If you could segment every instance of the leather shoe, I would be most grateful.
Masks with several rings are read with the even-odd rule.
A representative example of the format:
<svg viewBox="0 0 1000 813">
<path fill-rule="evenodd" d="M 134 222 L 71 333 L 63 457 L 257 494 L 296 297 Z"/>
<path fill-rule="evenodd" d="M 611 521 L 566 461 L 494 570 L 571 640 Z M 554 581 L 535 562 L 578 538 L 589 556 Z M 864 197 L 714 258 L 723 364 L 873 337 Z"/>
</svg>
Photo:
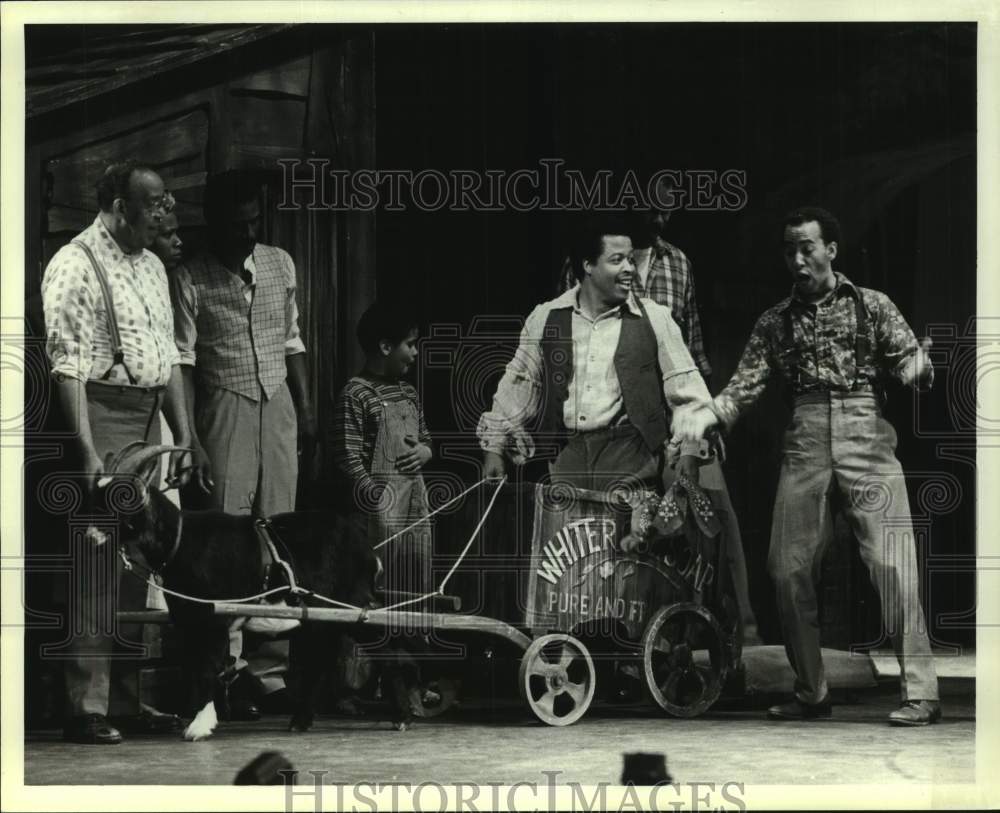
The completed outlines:
<svg viewBox="0 0 1000 813">
<path fill-rule="evenodd" d="M 183 722 L 177 715 L 162 713 L 152 709 L 142 709 L 138 715 L 122 719 L 117 723 L 121 728 L 131 734 L 154 734 L 178 732 L 184 727 Z"/>
<path fill-rule="evenodd" d="M 255 721 L 261 719 L 261 711 L 252 701 L 241 698 L 227 698 L 224 693 L 216 701 L 217 718 L 222 722 L 245 721 Z"/>
<path fill-rule="evenodd" d="M 87 714 L 71 718 L 66 724 L 63 733 L 63 739 L 68 742 L 83 744 L 118 744 L 122 742 L 122 737 L 119 731 L 109 724 L 105 716 L 98 714 Z"/>
<path fill-rule="evenodd" d="M 937 722 L 941 716 L 941 710 L 939 701 L 923 700 L 910 700 L 902 703 L 898 709 L 890 713 L 888 717 L 890 724 L 900 726 L 925 726 Z"/>
<path fill-rule="evenodd" d="M 796 698 L 789 702 L 772 706 L 767 710 L 768 717 L 772 719 L 787 720 L 804 720 L 826 718 L 830 718 L 832 714 L 832 707 L 828 697 L 819 703 L 815 704 L 803 703 Z"/>
<path fill-rule="evenodd" d="M 241 671 L 232 682 L 220 684 L 216 697 L 216 710 L 218 719 L 225 722 L 236 721 L 255 721 L 260 719 L 261 713 L 253 698 L 254 694 L 253 679 Z"/>
<path fill-rule="evenodd" d="M 255 721 L 261 719 L 261 711 L 252 701 L 237 699 L 228 705 L 226 716 L 219 715 L 219 719 L 225 721 Z"/>
</svg>

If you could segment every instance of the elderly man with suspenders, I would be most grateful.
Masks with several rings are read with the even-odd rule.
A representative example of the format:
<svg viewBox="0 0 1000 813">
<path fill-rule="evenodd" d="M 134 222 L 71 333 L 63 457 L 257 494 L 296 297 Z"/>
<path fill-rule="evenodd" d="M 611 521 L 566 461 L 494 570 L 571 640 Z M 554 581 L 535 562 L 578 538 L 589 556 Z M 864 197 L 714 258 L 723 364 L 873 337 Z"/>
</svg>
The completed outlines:
<svg viewBox="0 0 1000 813">
<path fill-rule="evenodd" d="M 78 465 L 86 477 L 90 493 L 107 455 L 138 439 L 157 444 L 160 434 L 159 413 L 162 406 L 178 445 L 188 445 L 189 436 L 167 280 L 162 263 L 148 250 L 158 231 L 159 220 L 172 203 L 157 173 L 131 161 L 110 165 L 96 184 L 99 213 L 93 224 L 57 252 L 45 270 L 42 286 L 46 331 L 46 350 L 51 363 L 56 395 L 75 436 Z M 91 744 L 116 744 L 122 735 L 108 723 L 112 651 L 116 636 L 113 622 L 118 592 L 133 586 L 120 584 L 120 560 L 98 532 L 88 532 L 85 547 L 75 563 L 76 588 L 72 610 L 83 632 L 70 640 L 71 655 L 65 666 L 68 716 L 63 735 L 67 741 Z M 158 728 L 171 728 L 175 718 L 164 716 Z M 172 477 L 179 459 L 172 457 L 167 477 Z"/>
</svg>

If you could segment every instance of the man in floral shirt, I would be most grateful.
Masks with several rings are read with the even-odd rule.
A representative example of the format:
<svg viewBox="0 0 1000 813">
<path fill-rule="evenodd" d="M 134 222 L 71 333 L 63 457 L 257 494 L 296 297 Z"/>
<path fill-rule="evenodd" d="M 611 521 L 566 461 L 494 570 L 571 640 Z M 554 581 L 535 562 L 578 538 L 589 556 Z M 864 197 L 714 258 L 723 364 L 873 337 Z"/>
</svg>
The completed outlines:
<svg viewBox="0 0 1000 813">
<path fill-rule="evenodd" d="M 902 705 L 888 717 L 896 725 L 926 725 L 940 719 L 938 684 L 919 597 L 917 564 L 904 475 L 895 454 L 896 432 L 881 415 L 879 394 L 887 378 L 925 390 L 933 381 L 929 338 L 919 342 L 896 307 L 884 293 L 856 286 L 832 267 L 840 237 L 839 222 L 822 208 L 807 207 L 791 212 L 784 221 L 784 259 L 794 281 L 791 296 L 765 312 L 755 326 L 738 367 L 726 388 L 714 400 L 716 419 L 728 428 L 761 396 L 769 380 L 778 379 L 790 388 L 794 401 L 793 421 L 785 436 L 782 463 L 774 511 L 769 559 L 788 657 L 796 676 L 794 700 L 768 709 L 776 719 L 803 719 L 830 716 L 830 699 L 821 656 L 814 575 L 830 530 L 829 503 L 834 491 L 839 491 L 864 561 L 880 594 L 885 628 L 892 636 L 901 671 Z M 686 414 L 676 428 L 682 436 L 698 437 L 713 420 L 703 412 Z"/>
</svg>

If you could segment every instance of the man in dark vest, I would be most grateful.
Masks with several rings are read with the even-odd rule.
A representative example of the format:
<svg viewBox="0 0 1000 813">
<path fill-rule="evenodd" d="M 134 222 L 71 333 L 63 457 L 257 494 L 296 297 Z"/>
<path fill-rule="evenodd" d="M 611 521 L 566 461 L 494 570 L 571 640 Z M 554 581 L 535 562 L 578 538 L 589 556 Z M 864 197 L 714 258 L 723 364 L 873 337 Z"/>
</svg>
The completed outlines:
<svg viewBox="0 0 1000 813">
<path fill-rule="evenodd" d="M 639 483 L 660 491 L 669 431 L 668 417 L 708 411 L 709 392 L 668 309 L 633 293 L 632 284 L 635 271 L 629 225 L 621 216 L 589 217 L 576 237 L 572 260 L 579 284 L 555 299 L 537 306 L 526 321 L 518 348 L 498 387 L 491 410 L 482 415 L 476 432 L 484 452 L 484 476 L 499 477 L 505 472 L 505 456 L 520 465 L 538 453 L 558 452 L 549 467 L 552 481 L 592 490 L 610 490 L 617 484 Z M 699 440 L 691 440 L 683 447 L 674 445 L 680 471 L 697 483 Z M 692 416 L 689 423 L 707 423 L 711 421 Z"/>
<path fill-rule="evenodd" d="M 933 368 L 927 353 L 931 340 L 918 341 L 898 309 L 884 293 L 857 286 L 832 267 L 840 242 L 840 224 L 832 214 L 818 207 L 804 207 L 787 214 L 784 223 L 784 259 L 794 281 L 790 296 L 765 312 L 755 325 L 738 367 L 724 390 L 715 398 L 714 409 L 719 421 L 729 428 L 762 395 L 770 379 L 784 382 L 794 402 L 793 422 L 785 434 L 783 456 L 773 516 L 769 560 L 788 658 L 796 675 L 794 699 L 768 709 L 772 718 L 797 720 L 830 717 L 831 705 L 821 654 L 817 595 L 814 579 L 824 546 L 830 540 L 830 500 L 837 491 L 881 600 L 885 628 L 892 639 L 901 670 L 902 705 L 888 716 L 893 725 L 923 726 L 940 719 L 938 683 L 919 596 L 917 562 L 904 474 L 895 453 L 896 431 L 881 415 L 879 394 L 886 378 L 925 390 L 933 382 Z M 707 412 L 685 417 L 677 429 L 682 436 L 699 437 L 706 429 Z"/>
<path fill-rule="evenodd" d="M 635 272 L 632 278 L 633 292 L 637 297 L 651 300 L 669 309 L 706 384 L 710 386 L 712 370 L 706 351 L 696 297 L 692 265 L 684 251 L 666 239 L 675 191 L 668 180 L 660 178 L 651 210 L 634 212 L 633 241 Z M 700 469 L 700 485 L 719 510 L 719 515 L 725 523 L 724 533 L 729 570 L 741 616 L 744 645 L 761 645 L 756 619 L 751 602 L 747 570 L 740 529 L 719 458 L 713 455 L 704 462 Z M 564 261 L 561 282 L 564 291 L 577 285 L 573 263 L 568 258 Z"/>
<path fill-rule="evenodd" d="M 208 497 L 209 506 L 232 514 L 249 513 L 265 516 L 294 510 L 299 462 L 312 463 L 317 424 L 309 397 L 304 344 L 299 334 L 295 267 L 290 255 L 282 249 L 257 242 L 261 226 L 260 187 L 253 177 L 238 172 L 209 177 L 204 202 L 211 249 L 189 260 L 171 275 L 175 330 L 193 426 L 191 433 L 198 467 L 195 478 Z M 259 716 L 252 700 L 279 712 L 285 695 L 283 674 L 287 669 L 288 641 L 265 640 L 249 658 L 251 678 L 242 669 L 240 630 L 233 630 L 230 651 L 241 673 L 230 694 L 233 716 L 247 718 Z M 266 626 L 255 619 L 244 628 L 262 632 Z"/>
</svg>

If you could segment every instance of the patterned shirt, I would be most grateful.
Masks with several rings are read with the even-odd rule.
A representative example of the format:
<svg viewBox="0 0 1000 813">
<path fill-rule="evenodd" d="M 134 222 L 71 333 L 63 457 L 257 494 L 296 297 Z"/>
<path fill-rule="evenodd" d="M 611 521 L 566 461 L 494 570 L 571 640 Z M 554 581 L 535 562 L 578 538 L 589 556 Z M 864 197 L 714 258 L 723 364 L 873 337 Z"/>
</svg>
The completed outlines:
<svg viewBox="0 0 1000 813">
<path fill-rule="evenodd" d="M 165 386 L 170 379 L 172 366 L 180 361 L 173 337 L 173 320 L 166 272 L 160 260 L 147 249 L 125 254 L 99 217 L 77 237 L 90 248 L 107 274 L 127 367 L 140 387 Z M 59 250 L 51 260 L 43 275 L 42 292 L 47 337 L 46 350 L 52 365 L 52 373 L 81 381 L 101 379 L 110 367 L 109 382 L 127 386 L 131 384 L 122 365 L 112 367 L 113 355 L 104 296 L 91 262 L 83 250 L 71 242 Z"/>
<path fill-rule="evenodd" d="M 702 375 L 709 379 L 712 369 L 705 352 L 704 341 L 695 296 L 695 288 L 690 261 L 681 249 L 657 237 L 651 250 L 645 253 L 652 257 L 652 262 L 648 263 L 640 250 L 636 252 L 637 266 L 641 258 L 643 266 L 637 268 L 637 274 L 633 276 L 632 289 L 635 296 L 649 299 L 670 309 L 674 321 L 680 329 L 685 343 Z M 562 286 L 564 291 L 573 287 L 577 282 L 573 274 L 569 258 L 564 261 Z"/>
<path fill-rule="evenodd" d="M 726 387 L 714 400 L 716 412 L 727 426 L 731 426 L 761 395 L 774 372 L 790 386 L 793 396 L 823 391 L 874 391 L 883 377 L 891 377 L 903 383 L 909 383 L 906 370 L 918 346 L 914 333 L 891 300 L 881 292 L 856 286 L 838 271 L 834 290 L 821 302 L 813 304 L 802 302 L 795 293 L 764 313 L 754 327 L 737 369 Z M 857 315 L 856 296 L 861 296 L 868 320 L 868 351 L 859 369 L 856 360 Z M 920 388 L 928 388 L 933 380 L 933 369 L 928 367 Z M 794 348 L 787 342 L 786 327 L 789 315 L 794 335 Z"/>
<path fill-rule="evenodd" d="M 181 264 L 172 274 L 170 282 L 174 295 L 176 307 L 174 322 L 181 363 L 188 365 L 196 365 L 198 302 L 197 291 L 191 280 L 190 272 Z M 294 263 L 288 253 L 278 249 L 283 257 L 286 283 L 285 318 L 285 342 L 284 351 L 286 356 L 306 352 L 298 324 L 298 310 L 295 297 L 297 281 Z M 252 252 L 244 261 L 243 265 L 245 273 L 243 296 L 249 306 L 253 302 L 257 270 Z M 220 265 L 220 272 L 225 267 Z"/>
<path fill-rule="evenodd" d="M 578 286 L 553 300 L 536 307 L 527 319 L 515 354 L 498 386 L 491 410 L 481 416 L 477 430 L 482 449 L 499 453 L 507 452 L 515 463 L 522 464 L 534 454 L 534 442 L 527 428 L 539 411 L 542 392 L 542 370 L 541 337 L 550 312 L 558 308 L 572 308 L 573 373 L 563 411 L 565 427 L 571 431 L 594 431 L 609 426 L 623 415 L 624 401 L 614 362 L 622 325 L 621 311 L 618 306 L 592 320 L 579 307 L 579 290 Z M 710 395 L 667 309 L 649 300 L 642 301 L 657 341 L 658 358 L 663 377 L 663 390 L 668 405 L 675 411 L 709 405 Z M 638 316 L 642 312 L 634 295 L 630 295 L 626 305 Z M 697 455 L 701 444 L 693 443 L 683 452 Z"/>
<path fill-rule="evenodd" d="M 355 486 L 367 491 L 374 486 L 371 476 L 371 466 L 382 415 L 382 404 L 409 400 L 417 406 L 419 426 L 419 442 L 429 446 L 431 439 L 420 400 L 415 388 L 407 382 L 386 379 L 364 372 L 349 380 L 341 392 L 334 416 L 332 445 L 334 462 L 339 473 Z"/>
</svg>

